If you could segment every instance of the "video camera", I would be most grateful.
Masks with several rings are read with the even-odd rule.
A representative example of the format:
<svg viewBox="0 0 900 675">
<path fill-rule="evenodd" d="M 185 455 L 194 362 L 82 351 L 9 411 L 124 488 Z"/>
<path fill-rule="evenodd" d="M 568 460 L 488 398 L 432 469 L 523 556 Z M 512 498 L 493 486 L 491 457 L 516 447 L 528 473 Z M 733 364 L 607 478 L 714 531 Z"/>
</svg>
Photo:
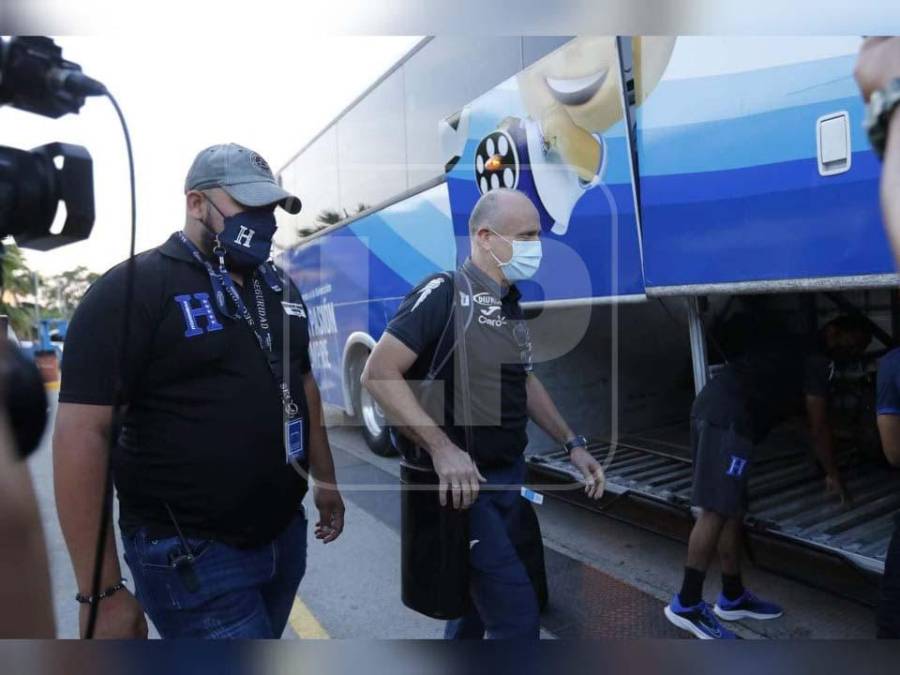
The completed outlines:
<svg viewBox="0 0 900 675">
<path fill-rule="evenodd" d="M 89 237 L 93 226 L 95 213 L 91 156 L 85 147 L 62 143 L 51 143 L 29 151 L 0 145 L 0 262 L 3 257 L 2 239 L 11 235 L 20 246 L 40 250 L 48 250 Z M 61 48 L 48 37 L 14 37 L 7 40 L 0 38 L 0 106 L 8 105 L 21 110 L 55 119 L 70 113 L 78 113 L 88 96 L 105 95 L 107 90 L 103 84 L 84 75 L 79 65 L 63 59 Z M 20 456 L 25 457 L 36 448 L 46 423 L 47 404 L 39 371 L 12 342 L 7 341 L 0 367 L 0 385 Z M 61 231 L 51 232 L 61 203 L 65 204 L 66 218 Z M 5 325 L 0 339 L 7 340 Z M 0 294 L 3 289 L 3 278 L 0 274 Z"/>
<path fill-rule="evenodd" d="M 89 237 L 94 221 L 94 200 L 91 156 L 84 147 L 61 143 L 51 143 L 29 151 L 0 146 L 0 238 L 12 235 L 20 246 L 41 250 L 47 250 Z M 63 59 L 61 48 L 47 37 L 16 37 L 0 41 L 0 106 L 9 105 L 17 109 L 55 119 L 69 113 L 78 113 L 88 96 L 106 94 L 105 86 L 83 74 L 79 65 Z M 65 205 L 67 218 L 59 234 L 50 233 L 61 201 Z"/>
</svg>

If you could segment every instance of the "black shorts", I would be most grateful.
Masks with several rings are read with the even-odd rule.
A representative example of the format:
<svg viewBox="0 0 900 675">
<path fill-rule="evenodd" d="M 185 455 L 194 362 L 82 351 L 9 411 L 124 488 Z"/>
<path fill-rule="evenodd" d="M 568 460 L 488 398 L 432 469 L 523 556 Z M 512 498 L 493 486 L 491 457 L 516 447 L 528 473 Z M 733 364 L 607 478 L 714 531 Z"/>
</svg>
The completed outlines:
<svg viewBox="0 0 900 675">
<path fill-rule="evenodd" d="M 728 517 L 738 517 L 746 511 L 748 500 L 748 478 L 753 448 L 752 441 L 739 433 L 732 427 L 727 428 L 715 425 L 700 418 L 691 418 L 691 439 L 693 455 L 693 490 L 692 501 L 695 506 Z"/>
</svg>

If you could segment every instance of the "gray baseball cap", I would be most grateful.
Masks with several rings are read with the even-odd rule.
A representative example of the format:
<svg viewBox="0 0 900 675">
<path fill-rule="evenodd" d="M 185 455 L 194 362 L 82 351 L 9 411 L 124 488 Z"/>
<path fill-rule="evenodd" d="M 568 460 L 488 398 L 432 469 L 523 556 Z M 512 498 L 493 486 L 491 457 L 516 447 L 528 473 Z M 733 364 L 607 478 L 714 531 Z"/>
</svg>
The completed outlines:
<svg viewBox="0 0 900 675">
<path fill-rule="evenodd" d="M 229 194 L 235 201 L 245 206 L 256 207 L 277 204 L 290 213 L 295 214 L 301 210 L 301 200 L 283 189 L 277 182 L 268 164 L 259 154 L 237 144 L 230 143 L 211 146 L 201 151 L 196 157 L 187 175 L 185 183 L 185 193 L 191 190 L 201 190 L 219 187 Z"/>
</svg>

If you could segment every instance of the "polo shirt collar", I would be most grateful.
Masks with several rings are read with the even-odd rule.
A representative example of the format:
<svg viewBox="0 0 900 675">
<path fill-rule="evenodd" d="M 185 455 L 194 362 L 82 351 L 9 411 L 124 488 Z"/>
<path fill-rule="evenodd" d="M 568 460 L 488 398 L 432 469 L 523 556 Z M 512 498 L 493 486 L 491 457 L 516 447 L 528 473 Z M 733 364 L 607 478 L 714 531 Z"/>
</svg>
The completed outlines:
<svg viewBox="0 0 900 675">
<path fill-rule="evenodd" d="M 158 250 L 163 254 L 171 258 L 193 264 L 197 264 L 194 258 L 181 241 L 177 233 L 173 233 L 166 242 L 161 245 Z"/>
<path fill-rule="evenodd" d="M 469 277 L 491 292 L 497 299 L 506 299 L 508 295 L 510 300 L 515 302 L 522 296 L 514 284 L 503 285 L 497 282 L 475 264 L 469 256 L 463 264 L 462 269 Z"/>
</svg>

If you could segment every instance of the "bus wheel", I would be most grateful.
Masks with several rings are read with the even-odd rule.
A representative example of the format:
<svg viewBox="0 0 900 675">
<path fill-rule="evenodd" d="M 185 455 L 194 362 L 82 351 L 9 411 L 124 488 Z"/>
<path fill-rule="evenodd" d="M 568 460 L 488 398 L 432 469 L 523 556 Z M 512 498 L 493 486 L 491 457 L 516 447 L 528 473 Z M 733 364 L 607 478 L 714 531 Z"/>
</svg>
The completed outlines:
<svg viewBox="0 0 900 675">
<path fill-rule="evenodd" d="M 357 418 L 360 424 L 364 440 L 372 452 L 383 457 L 389 457 L 397 454 L 391 440 L 384 413 L 378 403 L 364 387 L 359 384 L 356 388 L 357 395 L 354 407 L 357 412 Z"/>
</svg>

